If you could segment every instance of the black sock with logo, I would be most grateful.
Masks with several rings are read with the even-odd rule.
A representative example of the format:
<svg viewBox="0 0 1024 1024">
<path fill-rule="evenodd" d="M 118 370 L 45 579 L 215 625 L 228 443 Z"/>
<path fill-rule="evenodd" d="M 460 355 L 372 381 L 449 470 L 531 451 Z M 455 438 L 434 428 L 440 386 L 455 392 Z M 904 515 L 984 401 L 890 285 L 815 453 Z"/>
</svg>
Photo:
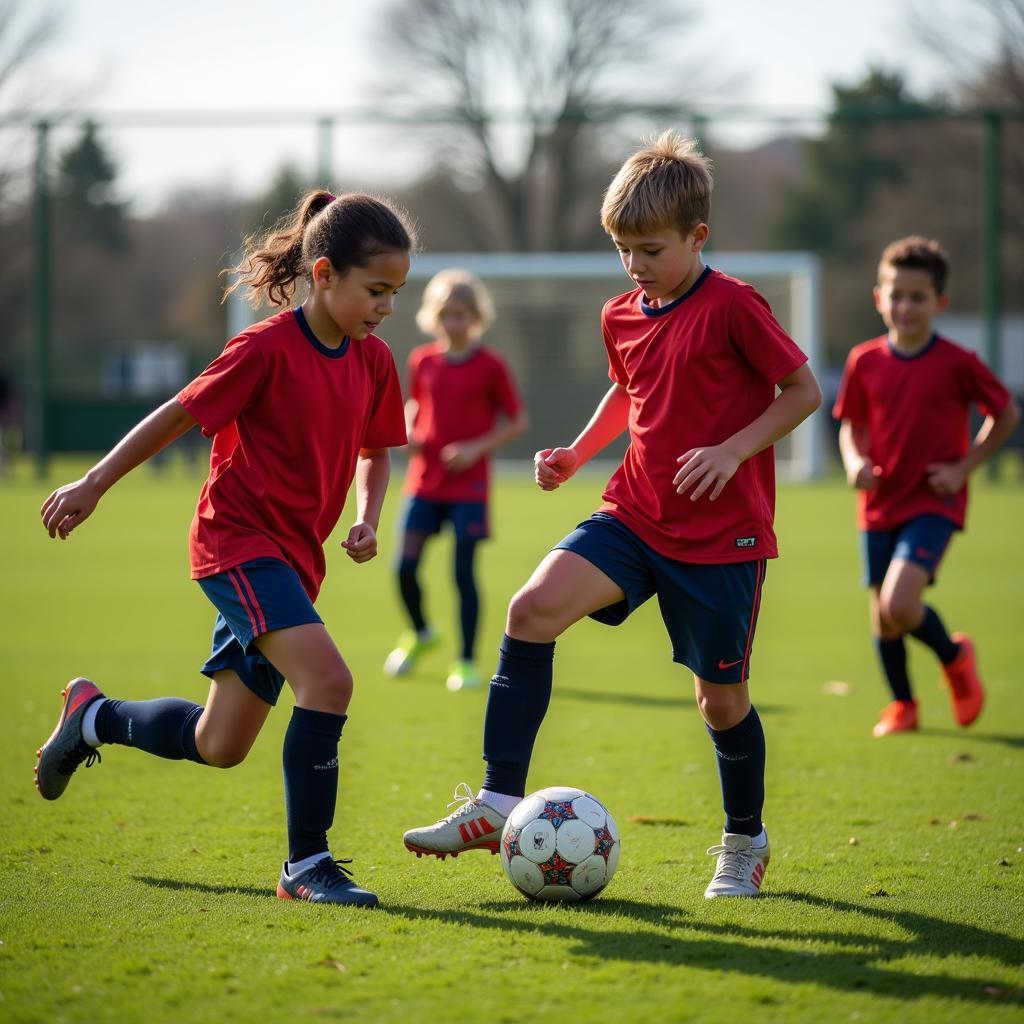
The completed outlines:
<svg viewBox="0 0 1024 1024">
<path fill-rule="evenodd" d="M 134 747 L 166 759 L 188 759 L 201 764 L 205 764 L 196 747 L 195 737 L 196 727 L 204 709 L 199 705 L 181 698 L 159 698 L 145 701 L 133 701 L 106 699 L 97 710 L 95 724 L 96 737 L 103 743 L 115 743 Z"/>
<path fill-rule="evenodd" d="M 762 832 L 761 816 L 764 800 L 764 781 L 766 753 L 764 732 L 757 711 L 752 706 L 746 718 L 731 728 L 719 731 L 706 726 L 716 752 L 726 818 L 725 832 L 743 834 L 755 838 Z"/>
<path fill-rule="evenodd" d="M 327 833 L 333 823 L 339 778 L 338 761 L 339 742 L 347 716 L 295 707 L 285 735 L 283 750 L 283 767 L 290 862 L 297 862 L 318 853 L 328 851 Z"/>
<path fill-rule="evenodd" d="M 490 684 L 485 718 L 483 754 L 487 765 L 483 788 L 492 792 L 523 797 L 534 742 L 550 701 L 555 643 L 536 643 L 515 639 L 506 634 L 501 644 L 498 665 Z"/>
</svg>

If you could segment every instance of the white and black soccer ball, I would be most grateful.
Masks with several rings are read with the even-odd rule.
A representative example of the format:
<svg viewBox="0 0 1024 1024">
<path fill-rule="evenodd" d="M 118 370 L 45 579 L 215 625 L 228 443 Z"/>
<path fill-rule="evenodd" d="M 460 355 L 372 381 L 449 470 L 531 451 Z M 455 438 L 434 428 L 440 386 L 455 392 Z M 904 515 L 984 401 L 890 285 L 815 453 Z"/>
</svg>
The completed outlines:
<svg viewBox="0 0 1024 1024">
<path fill-rule="evenodd" d="M 503 829 L 500 847 L 501 862 L 512 884 L 524 895 L 533 900 L 554 901 L 578 901 L 592 898 L 605 888 L 616 870 L 620 852 L 620 838 L 617 824 L 602 803 L 593 796 L 579 789 L 567 787 L 549 787 L 527 796 L 514 808 Z"/>
</svg>

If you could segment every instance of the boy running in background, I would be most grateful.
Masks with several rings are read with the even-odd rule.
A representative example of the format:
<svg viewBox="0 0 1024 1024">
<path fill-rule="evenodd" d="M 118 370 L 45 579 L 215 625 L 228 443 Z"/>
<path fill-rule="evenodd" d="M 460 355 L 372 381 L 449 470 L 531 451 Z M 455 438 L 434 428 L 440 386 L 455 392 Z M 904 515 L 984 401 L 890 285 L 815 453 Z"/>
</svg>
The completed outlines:
<svg viewBox="0 0 1024 1024">
<path fill-rule="evenodd" d="M 976 355 L 933 332 L 933 320 L 949 303 L 945 292 L 949 258 L 936 241 L 914 236 L 892 242 L 882 254 L 873 298 L 888 333 L 856 346 L 849 354 L 833 414 L 841 420 L 840 449 L 849 484 L 858 490 L 857 521 L 861 536 L 865 583 L 869 589 L 871 625 L 883 671 L 893 697 L 873 729 L 875 738 L 918 728 L 918 711 L 907 670 L 904 637 L 907 633 L 931 648 L 939 659 L 957 723 L 968 727 L 980 714 L 984 698 L 972 640 L 962 633 L 948 634 L 937 612 L 922 600 L 925 588 L 933 582 L 953 532 L 964 529 L 968 475 L 1010 437 L 1021 415 L 1006 388 Z M 974 402 L 986 418 L 973 441 L 968 443 L 969 409 Z"/>
<path fill-rule="evenodd" d="M 454 578 L 459 595 L 460 656 L 450 666 L 445 685 L 452 691 L 480 686 L 481 676 L 473 660 L 480 606 L 474 571 L 477 544 L 489 536 L 488 513 L 490 453 L 521 434 L 528 425 L 513 379 L 503 358 L 479 340 L 494 319 L 493 301 L 484 285 L 468 271 L 451 269 L 436 274 L 426 287 L 416 320 L 420 330 L 436 339 L 413 350 L 408 361 L 405 415 L 411 457 L 403 490 L 407 497 L 401 525 L 401 551 L 397 571 L 400 596 L 411 626 L 385 661 L 384 672 L 395 677 L 410 672 L 421 654 L 438 643 L 438 634 L 427 622 L 418 570 L 426 541 L 450 521 L 454 537 Z"/>
<path fill-rule="evenodd" d="M 491 681 L 484 728 L 485 780 L 476 795 L 460 786 L 462 806 L 441 822 L 405 832 L 407 849 L 440 857 L 470 849 L 496 850 L 507 816 L 524 795 L 533 744 L 550 702 L 555 638 L 583 617 L 615 626 L 655 594 L 670 637 L 672 658 L 694 672 L 696 698 L 717 756 L 726 819 L 723 840 L 709 850 L 718 860 L 706 897 L 758 895 L 770 853 L 763 821 L 765 742 L 760 721 L 749 700 L 747 680 L 766 561 L 777 556 L 773 524 L 775 490 L 773 445 L 817 408 L 821 395 L 804 355 L 773 317 L 766 301 L 750 286 L 703 265 L 712 183 L 709 163 L 692 142 L 669 130 L 627 160 L 609 187 L 600 215 L 636 288 L 606 303 L 601 320 L 612 385 L 572 445 L 545 449 L 535 455 L 535 477 L 542 490 L 554 490 L 627 429 L 631 446 L 606 487 L 602 507 L 555 546 L 511 602 L 497 669 Z"/>
</svg>

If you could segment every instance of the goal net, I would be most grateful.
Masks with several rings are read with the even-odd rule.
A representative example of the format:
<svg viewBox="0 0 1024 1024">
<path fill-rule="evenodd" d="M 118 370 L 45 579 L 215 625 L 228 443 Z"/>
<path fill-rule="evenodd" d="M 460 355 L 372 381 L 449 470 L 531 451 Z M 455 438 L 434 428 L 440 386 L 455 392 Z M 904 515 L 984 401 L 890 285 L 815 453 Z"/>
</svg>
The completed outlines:
<svg viewBox="0 0 1024 1024">
<path fill-rule="evenodd" d="M 382 331 L 401 369 L 411 349 L 426 340 L 413 322 L 426 280 L 443 268 L 458 267 L 472 271 L 490 288 L 498 317 L 486 334 L 486 343 L 503 353 L 514 373 L 529 413 L 530 431 L 500 451 L 499 459 L 531 459 L 536 449 L 569 443 L 590 417 L 609 384 L 605 351 L 600 332 L 600 313 L 605 300 L 630 288 L 616 253 L 460 253 L 425 253 L 413 258 L 409 280 Z M 710 266 L 751 283 L 768 300 L 776 317 L 808 355 L 813 369 L 821 370 L 820 305 L 820 269 L 816 255 L 798 252 L 729 253 L 708 252 L 704 258 Z M 824 425 L 821 411 L 776 446 L 777 467 L 781 479 L 810 480 L 824 473 Z M 251 312 L 235 301 L 232 319 L 233 334 L 251 321 Z M 627 441 L 623 437 L 598 457 L 597 464 L 621 458 Z M 610 465 L 598 465 L 594 471 L 610 472 Z"/>
<path fill-rule="evenodd" d="M 424 281 L 443 268 L 463 267 L 484 280 L 494 297 L 498 317 L 486 336 L 486 342 L 502 352 L 516 375 L 530 415 L 531 431 L 515 445 L 502 450 L 502 458 L 530 457 L 537 448 L 570 442 L 588 419 L 609 385 L 606 356 L 600 330 L 600 312 L 605 300 L 630 288 L 616 253 L 429 253 L 414 257 L 409 281 L 383 331 L 401 366 L 410 348 L 424 340 L 413 323 Z M 706 253 L 705 260 L 713 268 L 751 283 L 768 300 L 776 317 L 808 356 L 813 370 L 822 370 L 820 324 L 821 286 L 819 260 L 814 254 L 799 252 L 711 252 Z M 799 480 L 815 479 L 824 472 L 824 429 L 818 413 L 775 447 L 780 478 Z M 624 439 L 600 458 L 620 458 L 626 443 Z"/>
</svg>

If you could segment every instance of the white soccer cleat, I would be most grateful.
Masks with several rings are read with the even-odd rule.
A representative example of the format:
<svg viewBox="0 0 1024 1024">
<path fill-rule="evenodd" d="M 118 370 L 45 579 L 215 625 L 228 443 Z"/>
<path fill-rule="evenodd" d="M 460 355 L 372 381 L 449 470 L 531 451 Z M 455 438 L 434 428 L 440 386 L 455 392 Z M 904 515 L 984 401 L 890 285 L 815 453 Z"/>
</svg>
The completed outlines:
<svg viewBox="0 0 1024 1024">
<path fill-rule="evenodd" d="M 754 847 L 752 837 L 741 834 L 723 833 L 721 844 L 708 848 L 707 853 L 718 857 L 715 874 L 705 892 L 705 899 L 711 899 L 723 896 L 755 896 L 759 894 L 764 875 L 770 856 L 768 841 L 762 846 Z"/>
<path fill-rule="evenodd" d="M 405 846 L 419 857 L 425 854 L 443 859 L 450 854 L 454 857 L 464 851 L 477 849 L 488 850 L 494 855 L 498 852 L 501 836 L 507 817 L 488 805 L 476 799 L 468 784 L 460 783 L 455 792 L 453 801 L 447 804 L 460 803 L 459 807 L 447 817 L 432 825 L 407 831 L 404 835 Z"/>
</svg>

